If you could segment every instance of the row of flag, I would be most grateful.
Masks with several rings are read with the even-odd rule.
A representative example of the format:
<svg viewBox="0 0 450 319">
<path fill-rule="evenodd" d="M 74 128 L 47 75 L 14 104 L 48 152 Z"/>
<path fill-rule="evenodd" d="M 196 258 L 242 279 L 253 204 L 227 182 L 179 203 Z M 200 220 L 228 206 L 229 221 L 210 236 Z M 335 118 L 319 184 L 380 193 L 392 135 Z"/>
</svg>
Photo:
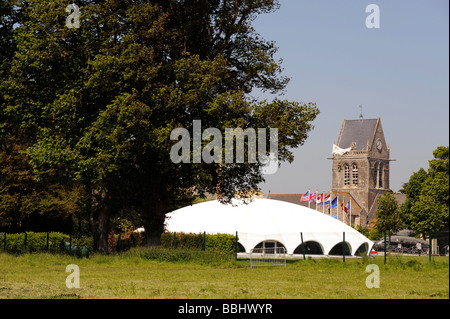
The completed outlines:
<svg viewBox="0 0 450 319">
<path fill-rule="evenodd" d="M 337 207 L 338 203 L 338 199 L 337 195 L 332 201 L 331 198 L 331 193 L 324 197 L 324 194 L 319 194 L 315 192 L 311 194 L 308 190 L 307 192 L 302 195 L 300 201 L 301 202 L 309 202 L 316 203 L 316 205 L 330 205 L 331 208 Z M 351 201 L 350 200 L 346 203 L 348 204 L 341 203 L 341 206 L 343 210 L 344 210 L 347 214 L 350 209 L 351 205 Z"/>
</svg>

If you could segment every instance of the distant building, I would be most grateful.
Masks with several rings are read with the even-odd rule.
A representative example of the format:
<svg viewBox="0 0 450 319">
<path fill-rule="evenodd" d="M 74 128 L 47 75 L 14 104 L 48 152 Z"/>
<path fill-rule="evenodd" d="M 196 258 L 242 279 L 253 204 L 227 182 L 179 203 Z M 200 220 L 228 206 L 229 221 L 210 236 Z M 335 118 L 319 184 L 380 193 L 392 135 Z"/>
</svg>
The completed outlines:
<svg viewBox="0 0 450 319">
<path fill-rule="evenodd" d="M 329 205 L 318 205 L 306 202 L 300 203 L 301 194 L 269 194 L 267 198 L 300 204 L 337 217 L 341 221 L 365 227 L 374 219 L 378 200 L 381 195 L 389 190 L 390 170 L 390 150 L 384 135 L 380 119 L 360 119 L 354 120 L 343 120 L 337 143 L 333 145 L 332 170 L 332 187 L 330 191 L 332 199 L 338 197 L 338 207 L 330 209 Z M 346 204 L 351 201 L 349 214 L 344 213 L 341 204 Z M 396 198 L 400 205 L 405 199 L 404 194 L 396 194 Z"/>
<path fill-rule="evenodd" d="M 341 196 L 345 204 L 351 199 L 351 208 L 352 220 L 356 225 L 365 226 L 369 226 L 369 221 L 373 219 L 375 214 L 377 201 L 380 195 L 389 190 L 390 158 L 390 150 L 384 135 L 380 119 L 360 119 L 354 120 L 344 120 L 342 126 L 336 146 L 345 152 L 333 152 L 332 179 L 332 193 L 337 196 Z"/>
</svg>

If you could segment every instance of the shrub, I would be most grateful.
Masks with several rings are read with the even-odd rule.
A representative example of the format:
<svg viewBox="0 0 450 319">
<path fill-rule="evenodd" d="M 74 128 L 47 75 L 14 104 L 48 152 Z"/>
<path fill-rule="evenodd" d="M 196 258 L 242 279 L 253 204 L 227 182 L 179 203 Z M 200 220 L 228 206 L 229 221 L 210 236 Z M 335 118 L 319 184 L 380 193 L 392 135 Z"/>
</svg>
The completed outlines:
<svg viewBox="0 0 450 319">
<path fill-rule="evenodd" d="M 24 232 L 26 233 L 6 234 L 6 246 L 5 243 L 5 233 L 0 233 L 0 249 L 4 249 L 9 252 L 31 252 L 38 251 L 47 250 L 47 232 L 42 232 L 38 233 L 32 232 Z M 64 241 L 68 241 L 69 236 L 61 233 L 55 232 L 48 232 L 48 251 L 53 252 L 60 251 L 62 247 Z"/>
<path fill-rule="evenodd" d="M 174 243 L 174 232 L 164 232 L 161 237 L 161 246 L 164 248 L 175 248 L 198 249 L 202 249 L 205 244 L 205 250 L 218 252 L 225 253 L 233 253 L 235 249 L 235 236 L 227 234 L 206 234 L 205 237 L 203 233 L 198 234 L 177 232 L 175 235 L 175 246 Z M 206 240 L 204 244 L 204 242 L 204 236 Z"/>
<path fill-rule="evenodd" d="M 146 245 L 146 241 L 145 234 L 144 232 L 132 232 L 131 234 L 130 232 L 129 238 L 124 239 L 126 240 L 128 239 L 129 244 L 124 243 L 124 247 L 127 247 L 127 245 L 130 245 L 130 247 L 142 247 Z"/>
<path fill-rule="evenodd" d="M 233 255 L 219 252 L 217 251 L 202 251 L 198 249 L 189 249 L 185 248 L 181 249 L 177 249 L 158 247 L 150 247 L 146 248 L 142 247 L 133 248 L 121 255 L 123 258 L 136 257 L 148 260 L 152 260 L 160 262 L 167 262 L 194 263 L 215 266 L 224 266 L 226 267 L 235 264 L 235 260 Z"/>
</svg>

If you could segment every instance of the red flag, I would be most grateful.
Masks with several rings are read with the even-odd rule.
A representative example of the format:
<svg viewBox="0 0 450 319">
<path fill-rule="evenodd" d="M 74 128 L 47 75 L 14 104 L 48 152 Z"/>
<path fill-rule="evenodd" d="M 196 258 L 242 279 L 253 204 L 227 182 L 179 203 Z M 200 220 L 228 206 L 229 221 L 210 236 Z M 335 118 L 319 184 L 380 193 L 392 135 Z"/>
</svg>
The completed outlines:
<svg viewBox="0 0 450 319">
<path fill-rule="evenodd" d="M 341 206 L 345 212 L 345 213 L 349 213 L 348 212 L 350 209 L 350 199 L 349 202 L 344 206 L 343 202 L 342 204 L 341 202 Z"/>
<path fill-rule="evenodd" d="M 321 194 L 319 194 L 316 199 L 316 204 L 322 204 L 324 200 L 323 193 Z"/>
<path fill-rule="evenodd" d="M 307 192 L 301 196 L 300 202 L 308 202 L 310 199 L 309 191 Z"/>
</svg>

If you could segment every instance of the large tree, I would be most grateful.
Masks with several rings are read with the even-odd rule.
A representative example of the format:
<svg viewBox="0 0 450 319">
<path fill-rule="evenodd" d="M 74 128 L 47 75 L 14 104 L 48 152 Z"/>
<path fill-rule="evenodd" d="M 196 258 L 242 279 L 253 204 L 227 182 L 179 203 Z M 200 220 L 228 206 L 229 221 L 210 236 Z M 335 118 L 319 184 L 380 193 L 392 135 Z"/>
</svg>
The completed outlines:
<svg viewBox="0 0 450 319">
<path fill-rule="evenodd" d="M 278 128 L 278 158 L 280 162 L 293 160 L 291 149 L 303 144 L 319 111 L 313 103 L 292 102 L 284 100 L 257 101 L 250 95 L 254 88 L 278 93 L 285 89 L 288 79 L 281 75 L 281 64 L 273 58 L 277 50 L 275 43 L 263 40 L 252 27 L 252 22 L 259 14 L 272 12 L 280 6 L 276 0 L 225 1 L 221 0 L 181 1 L 177 0 L 145 1 L 141 0 L 77 1 L 81 12 L 79 28 L 66 28 L 66 0 L 18 0 L 13 11 L 17 12 L 16 27 L 1 40 L 14 42 L 16 47 L 0 87 L 2 99 L 2 121 L 11 127 L 9 134 L 20 135 L 24 143 L 29 162 L 42 179 L 56 180 L 67 188 L 83 187 L 85 196 L 84 207 L 91 217 L 93 231 L 99 233 L 98 249 L 106 251 L 110 217 L 121 210 L 132 207 L 142 213 L 150 238 L 158 238 L 163 230 L 165 214 L 174 208 L 191 202 L 197 196 L 219 192 L 221 202 L 229 202 L 236 192 L 256 189 L 264 179 L 259 158 L 256 163 L 173 163 L 170 159 L 170 150 L 174 143 L 169 134 L 176 128 L 188 128 L 192 140 L 194 120 L 200 120 L 203 128 L 214 127 L 224 132 L 225 128 Z"/>
<path fill-rule="evenodd" d="M 15 57 L 21 43 L 14 35 L 16 26 L 21 23 L 23 17 L 23 11 L 18 8 L 16 0 L 5 0 L 0 3 L 0 85 L 1 89 L 0 100 L 0 229 L 13 232 L 30 230 L 41 231 L 58 231 L 73 232 L 74 228 L 81 221 L 77 218 L 78 202 L 81 196 L 80 187 L 67 187 L 61 184 L 58 170 L 50 170 L 45 173 L 34 171 L 26 152 L 27 148 L 36 141 L 29 136 L 31 130 L 25 125 L 28 121 L 24 118 L 29 114 L 13 114 L 18 110 L 15 104 L 19 100 L 13 100 L 14 87 L 9 87 L 11 80 L 15 75 L 13 66 L 15 62 Z M 21 115 L 25 116 L 22 121 L 16 121 Z M 45 174 L 46 178 L 41 177 Z"/>
<path fill-rule="evenodd" d="M 430 160 L 428 172 L 422 169 L 414 173 L 410 178 L 409 182 L 404 184 L 404 190 L 407 196 L 405 202 L 401 208 L 407 226 L 425 235 L 427 232 L 437 232 L 448 226 L 449 210 L 449 147 L 440 146 L 433 151 L 434 159 Z"/>
<path fill-rule="evenodd" d="M 389 241 L 390 243 L 391 234 L 399 230 L 402 225 L 400 215 L 400 211 L 398 203 L 391 191 L 387 191 L 379 199 L 377 203 L 375 227 L 378 231 L 383 232 L 388 232 L 389 236 Z"/>
</svg>

